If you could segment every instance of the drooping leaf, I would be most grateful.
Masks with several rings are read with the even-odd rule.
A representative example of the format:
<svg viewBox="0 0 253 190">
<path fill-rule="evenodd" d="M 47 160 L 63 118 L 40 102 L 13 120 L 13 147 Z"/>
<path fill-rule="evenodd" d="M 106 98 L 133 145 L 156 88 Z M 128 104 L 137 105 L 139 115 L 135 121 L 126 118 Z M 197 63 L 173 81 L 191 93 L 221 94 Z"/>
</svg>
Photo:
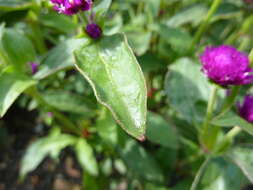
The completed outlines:
<svg viewBox="0 0 253 190">
<path fill-rule="evenodd" d="M 83 114 L 89 116 L 91 116 L 95 114 L 94 109 L 92 112 L 92 110 L 94 107 L 91 102 L 90 102 L 86 99 L 83 97 L 76 94 L 73 94 L 63 90 L 52 90 L 48 91 L 44 92 L 46 93 L 42 93 L 43 99 L 50 105 L 62 111 L 70 112 L 78 114 Z"/>
<path fill-rule="evenodd" d="M 79 138 L 75 147 L 76 155 L 77 153 L 77 158 L 79 162 L 83 168 L 85 170 L 90 174 L 95 176 L 98 175 L 98 168 L 96 160 L 93 154 L 93 152 L 92 148 L 83 138 Z"/>
<path fill-rule="evenodd" d="M 83 39 L 70 39 L 65 41 L 61 43 L 49 52 L 47 56 L 42 60 L 41 65 L 39 70 L 34 77 L 38 79 L 42 79 L 48 76 L 53 74 L 58 71 L 62 69 L 68 68 L 73 66 L 74 60 L 73 51 L 77 49 L 81 46 L 85 45 L 89 43 L 89 40 L 85 38 L 81 38 Z"/>
<path fill-rule="evenodd" d="M 25 91 L 26 89 L 30 87 L 36 83 L 36 81 L 19 73 L 11 73 L 3 72 L 5 73 L 0 73 L 0 118 L 1 116 L 2 118 L 9 108 L 21 93 Z"/>
<path fill-rule="evenodd" d="M 245 120 L 238 115 L 232 112 L 229 112 L 219 117 L 216 117 L 212 120 L 212 124 L 219 126 L 226 127 L 231 127 L 238 126 L 242 128 L 245 131 L 252 135 L 253 135 L 253 124 L 250 123 Z"/>
<path fill-rule="evenodd" d="M 144 77 L 136 59 L 128 45 L 125 37 L 121 34 L 117 34 L 112 36 L 107 36 L 96 42 L 88 46 L 84 46 L 75 52 L 76 60 L 76 66 L 80 73 L 87 79 L 94 91 L 96 97 L 99 102 L 110 110 L 116 120 L 122 128 L 131 135 L 139 139 L 142 139 L 145 132 L 146 112 L 146 89 Z"/>
<path fill-rule="evenodd" d="M 164 146 L 167 147 L 176 149 L 178 146 L 178 138 L 177 134 L 175 130 L 171 125 L 171 124 L 165 121 L 162 117 L 157 114 L 150 112 L 149 111 L 147 118 L 147 137 L 150 141 Z"/>
<path fill-rule="evenodd" d="M 57 133 L 55 134 L 51 133 L 48 137 L 45 137 L 38 140 L 32 143 L 31 144 L 28 148 L 21 162 L 21 168 L 20 175 L 22 178 L 24 177 L 30 172 L 37 168 L 40 163 L 42 162 L 45 157 L 50 155 L 54 158 L 57 158 L 61 150 L 66 147 L 70 145 L 73 145 L 76 141 L 76 140 L 73 136 L 64 134 Z"/>
<path fill-rule="evenodd" d="M 151 182 L 156 182 L 160 183 L 164 181 L 164 177 L 161 170 L 159 166 L 152 157 L 152 156 L 147 153 L 144 148 L 143 148 L 139 145 L 133 140 L 128 140 L 123 148 L 120 149 L 120 154 L 127 166 L 128 170 L 132 170 L 133 174 L 142 179 L 144 179 Z"/>
</svg>

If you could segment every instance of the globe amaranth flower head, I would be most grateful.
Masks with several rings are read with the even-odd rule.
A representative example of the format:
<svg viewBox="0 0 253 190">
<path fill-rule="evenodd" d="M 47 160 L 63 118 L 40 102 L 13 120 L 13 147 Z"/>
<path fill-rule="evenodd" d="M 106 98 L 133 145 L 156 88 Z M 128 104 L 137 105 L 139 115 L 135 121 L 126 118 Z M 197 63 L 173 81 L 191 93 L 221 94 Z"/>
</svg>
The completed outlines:
<svg viewBox="0 0 253 190">
<path fill-rule="evenodd" d="M 94 39 L 98 39 L 102 34 L 102 30 L 98 25 L 94 23 L 91 23 L 87 25 L 85 30 L 86 32 L 90 37 Z"/>
<path fill-rule="evenodd" d="M 253 69 L 249 67 L 249 59 L 247 55 L 237 50 L 233 47 L 226 45 L 222 45 L 217 47 L 207 47 L 200 57 L 200 60 L 202 64 L 202 70 L 208 77 L 212 81 L 220 85 L 225 87 L 229 85 L 240 85 L 253 83 Z"/>
<path fill-rule="evenodd" d="M 240 116 L 244 118 L 246 120 L 251 123 L 253 123 L 253 96 L 251 95 L 246 95 L 244 99 L 244 101 L 242 105 L 238 104 L 238 108 Z"/>
<path fill-rule="evenodd" d="M 78 13 L 80 11 L 86 11 L 91 9 L 92 4 L 92 0 L 49 0 L 54 4 L 54 8 L 57 12 L 68 15 L 72 15 Z"/>
</svg>

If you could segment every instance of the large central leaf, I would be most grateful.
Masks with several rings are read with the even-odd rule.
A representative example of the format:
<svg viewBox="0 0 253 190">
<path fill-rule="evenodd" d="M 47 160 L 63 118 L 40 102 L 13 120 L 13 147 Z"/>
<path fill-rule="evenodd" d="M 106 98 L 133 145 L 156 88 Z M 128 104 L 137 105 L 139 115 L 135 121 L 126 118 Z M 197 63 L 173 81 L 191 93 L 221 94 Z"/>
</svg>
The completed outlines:
<svg viewBox="0 0 253 190">
<path fill-rule="evenodd" d="M 127 43 L 125 36 L 121 34 L 117 34 L 112 36 L 106 36 L 99 41 L 75 51 L 76 63 L 77 68 L 88 81 L 92 87 L 98 101 L 109 109 L 121 127 L 131 135 L 139 139 L 143 139 L 145 131 L 146 113 L 146 89 L 144 77 L 136 59 Z"/>
</svg>

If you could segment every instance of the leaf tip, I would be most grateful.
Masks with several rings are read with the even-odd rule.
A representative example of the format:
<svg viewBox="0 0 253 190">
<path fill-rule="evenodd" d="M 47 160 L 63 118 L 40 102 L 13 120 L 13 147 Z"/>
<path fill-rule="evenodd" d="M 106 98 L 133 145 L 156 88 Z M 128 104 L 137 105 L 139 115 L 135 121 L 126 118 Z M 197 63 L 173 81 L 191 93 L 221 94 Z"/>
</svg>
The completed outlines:
<svg viewBox="0 0 253 190">
<path fill-rule="evenodd" d="M 147 139 L 146 138 L 144 135 L 140 135 L 142 136 L 138 137 L 138 140 L 142 142 L 143 142 Z"/>
</svg>

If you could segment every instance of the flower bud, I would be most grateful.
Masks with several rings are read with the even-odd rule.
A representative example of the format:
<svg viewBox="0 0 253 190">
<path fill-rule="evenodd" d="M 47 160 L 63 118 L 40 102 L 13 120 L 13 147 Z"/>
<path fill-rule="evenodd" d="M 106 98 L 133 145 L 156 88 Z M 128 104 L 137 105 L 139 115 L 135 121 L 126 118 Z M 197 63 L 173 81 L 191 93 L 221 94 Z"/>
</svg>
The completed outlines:
<svg viewBox="0 0 253 190">
<path fill-rule="evenodd" d="M 90 37 L 94 39 L 98 39 L 102 34 L 102 30 L 101 29 L 98 25 L 94 23 L 91 23 L 87 25 L 86 28 L 86 32 Z"/>
<path fill-rule="evenodd" d="M 245 96 L 243 104 L 241 106 L 240 104 L 238 105 L 239 113 L 241 116 L 242 117 L 246 120 L 251 123 L 253 123 L 253 96 L 249 95 Z"/>
</svg>

